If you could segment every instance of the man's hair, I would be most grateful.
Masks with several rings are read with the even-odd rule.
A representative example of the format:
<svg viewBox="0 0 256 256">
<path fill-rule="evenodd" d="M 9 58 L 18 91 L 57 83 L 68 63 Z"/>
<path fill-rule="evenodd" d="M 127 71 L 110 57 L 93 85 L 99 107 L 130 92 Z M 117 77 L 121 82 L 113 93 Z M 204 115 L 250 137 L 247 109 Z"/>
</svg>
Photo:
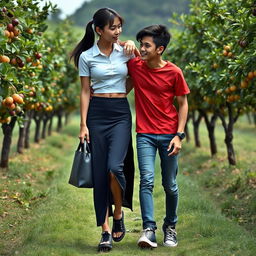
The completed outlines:
<svg viewBox="0 0 256 256">
<path fill-rule="evenodd" d="M 153 42 L 155 43 L 156 47 L 163 46 L 164 46 L 164 48 L 163 53 L 166 48 L 171 38 L 171 34 L 168 31 L 166 26 L 162 25 L 153 25 L 146 27 L 138 32 L 136 36 L 136 39 L 139 43 L 145 36 L 149 36 L 153 38 Z"/>
</svg>

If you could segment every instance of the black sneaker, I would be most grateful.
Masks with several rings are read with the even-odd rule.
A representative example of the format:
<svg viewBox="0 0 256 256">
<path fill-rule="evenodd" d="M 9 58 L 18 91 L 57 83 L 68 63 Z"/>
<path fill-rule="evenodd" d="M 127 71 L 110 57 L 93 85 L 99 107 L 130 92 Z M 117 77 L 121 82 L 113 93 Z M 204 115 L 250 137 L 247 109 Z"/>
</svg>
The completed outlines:
<svg viewBox="0 0 256 256">
<path fill-rule="evenodd" d="M 164 239 L 163 245 L 169 247 L 173 247 L 177 246 L 178 242 L 177 241 L 177 233 L 175 229 L 176 228 L 170 227 L 172 226 L 167 226 L 163 225 Z"/>
<path fill-rule="evenodd" d="M 152 228 L 148 228 L 143 230 L 142 234 L 137 243 L 140 248 L 156 248 L 157 246 L 156 238 L 155 234 L 155 230 L 151 229 Z"/>
<path fill-rule="evenodd" d="M 98 246 L 98 251 L 103 252 L 107 252 L 111 250 L 112 248 L 112 238 L 111 234 L 106 231 L 102 233 L 102 236 L 100 242 Z"/>
</svg>

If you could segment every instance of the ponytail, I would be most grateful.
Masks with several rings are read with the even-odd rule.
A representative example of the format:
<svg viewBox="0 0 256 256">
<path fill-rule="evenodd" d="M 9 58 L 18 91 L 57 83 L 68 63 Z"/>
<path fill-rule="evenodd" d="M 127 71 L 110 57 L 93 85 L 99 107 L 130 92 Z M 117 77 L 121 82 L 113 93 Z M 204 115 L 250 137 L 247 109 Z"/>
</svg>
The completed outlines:
<svg viewBox="0 0 256 256">
<path fill-rule="evenodd" d="M 70 58 L 70 59 L 74 58 L 74 62 L 76 67 L 78 67 L 79 58 L 82 52 L 87 50 L 91 48 L 94 44 L 95 38 L 94 32 L 92 27 L 93 21 L 92 19 L 87 25 L 85 34 L 83 38 L 78 44 L 72 52 Z"/>
<path fill-rule="evenodd" d="M 118 17 L 122 25 L 123 23 L 123 19 L 117 12 L 112 9 L 108 8 L 100 8 L 93 16 L 93 20 L 88 23 L 86 27 L 86 31 L 84 36 L 83 38 L 78 44 L 72 52 L 71 55 L 70 59 L 74 58 L 74 62 L 76 67 L 78 67 L 79 58 L 82 52 L 87 50 L 91 48 L 94 44 L 95 39 L 95 35 L 94 32 L 95 28 L 98 27 L 103 30 L 106 25 L 112 26 L 114 22 L 115 17 Z M 92 24 L 94 24 L 94 30 L 93 29 Z"/>
</svg>

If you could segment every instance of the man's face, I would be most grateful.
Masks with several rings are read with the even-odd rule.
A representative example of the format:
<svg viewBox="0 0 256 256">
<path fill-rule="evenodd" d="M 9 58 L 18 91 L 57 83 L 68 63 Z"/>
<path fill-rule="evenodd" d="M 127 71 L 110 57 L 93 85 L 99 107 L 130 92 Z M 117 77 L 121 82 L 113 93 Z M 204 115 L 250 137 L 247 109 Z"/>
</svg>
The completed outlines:
<svg viewBox="0 0 256 256">
<path fill-rule="evenodd" d="M 149 36 L 146 36 L 142 38 L 140 42 L 140 49 L 141 59 L 147 61 L 154 59 L 154 58 L 159 57 L 159 49 L 158 49 L 153 41 L 153 37 Z"/>
</svg>

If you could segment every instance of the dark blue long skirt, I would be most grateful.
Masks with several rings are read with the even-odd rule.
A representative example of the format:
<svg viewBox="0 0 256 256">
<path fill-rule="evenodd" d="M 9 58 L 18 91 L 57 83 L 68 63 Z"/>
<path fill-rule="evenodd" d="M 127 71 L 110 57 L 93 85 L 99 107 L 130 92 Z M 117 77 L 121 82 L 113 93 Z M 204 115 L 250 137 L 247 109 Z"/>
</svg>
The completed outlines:
<svg viewBox="0 0 256 256">
<path fill-rule="evenodd" d="M 132 209 L 132 202 L 134 179 L 134 170 L 133 151 L 131 137 L 131 114 L 128 102 L 126 98 L 114 98 L 92 97 L 89 106 L 87 118 L 87 124 L 90 136 L 90 144 L 92 155 L 92 160 L 94 184 L 94 204 L 96 215 L 97 226 L 104 224 L 106 215 L 107 208 L 109 207 L 109 216 L 113 215 L 112 207 L 113 201 L 113 197 L 110 188 L 109 175 L 110 171 L 114 174 L 122 190 L 123 200 L 123 206 Z"/>
</svg>

